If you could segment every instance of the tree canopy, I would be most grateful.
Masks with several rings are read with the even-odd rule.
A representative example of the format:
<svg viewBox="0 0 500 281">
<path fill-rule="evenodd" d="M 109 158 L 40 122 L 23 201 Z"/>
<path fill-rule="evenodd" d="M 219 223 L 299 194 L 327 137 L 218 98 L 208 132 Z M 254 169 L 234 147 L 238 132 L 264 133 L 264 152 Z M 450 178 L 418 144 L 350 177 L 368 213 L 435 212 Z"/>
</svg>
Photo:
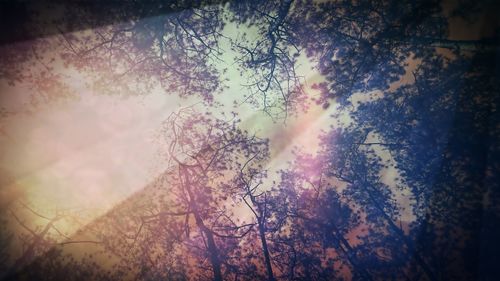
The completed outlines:
<svg viewBox="0 0 500 281">
<path fill-rule="evenodd" d="M 37 9 L 46 9 L 26 1 L 13 6 L 26 17 L 16 25 L 17 31 L 45 27 L 55 31 L 52 36 L 0 45 L 0 81 L 10 87 L 22 85 L 32 89 L 37 104 L 72 96 L 73 88 L 63 73 L 76 72 L 87 79 L 89 89 L 104 95 L 146 95 L 156 91 L 195 101 L 203 106 L 181 108 L 164 121 L 162 131 L 163 153 L 168 166 L 152 183 L 82 229 L 73 237 L 65 237 L 53 224 L 69 214 L 48 218 L 27 204 L 14 204 L 1 211 L 3 225 L 17 224 L 22 233 L 0 231 L 0 279 L 5 280 L 164 280 L 493 280 L 497 276 L 498 238 L 499 114 L 499 24 L 487 21 L 488 29 L 481 35 L 456 36 L 457 21 L 473 23 L 498 4 L 486 2 L 398 1 L 363 1 L 261 0 L 255 1 L 126 1 L 122 2 L 55 4 L 59 12 L 37 15 Z M 302 116 L 317 107 L 324 111 L 335 108 L 330 118 L 335 124 L 316 137 L 320 144 L 315 155 L 296 149 L 291 162 L 275 170 L 272 140 L 243 127 L 239 112 L 242 104 L 267 116 L 267 122 L 285 123 L 293 116 Z M 65 251 L 68 244 L 95 244 L 95 253 L 77 255 Z M 32 229 L 15 214 L 28 211 L 45 223 Z M 8 248 L 14 237 L 20 239 L 20 257 L 10 257 L 17 252 Z M 320 78 L 311 85 L 303 77 L 311 71 Z M 2 105 L 2 112 L 12 112 Z"/>
</svg>

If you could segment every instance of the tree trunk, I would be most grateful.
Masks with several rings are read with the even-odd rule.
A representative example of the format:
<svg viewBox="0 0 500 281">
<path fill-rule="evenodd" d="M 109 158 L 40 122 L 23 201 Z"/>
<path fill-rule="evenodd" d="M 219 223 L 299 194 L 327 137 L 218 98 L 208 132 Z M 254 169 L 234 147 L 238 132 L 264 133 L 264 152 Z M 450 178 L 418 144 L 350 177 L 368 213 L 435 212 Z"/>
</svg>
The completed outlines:
<svg viewBox="0 0 500 281">
<path fill-rule="evenodd" d="M 189 204 L 192 210 L 195 221 L 200 231 L 207 239 L 207 243 L 209 258 L 212 268 L 214 277 L 213 281 L 223 281 L 221 271 L 221 265 L 218 254 L 218 249 L 215 242 L 213 233 L 211 231 L 205 224 L 200 214 L 196 199 L 190 187 L 191 182 L 188 174 L 184 171 L 182 174 L 185 179 L 183 185 L 189 196 Z"/>
<path fill-rule="evenodd" d="M 258 221 L 259 234 L 262 245 L 262 248 L 265 260 L 266 267 L 268 278 L 269 281 L 275 281 L 274 275 L 273 273 L 271 261 L 269 252 L 267 242 L 265 235 L 265 231 L 263 223 L 259 219 Z"/>
<path fill-rule="evenodd" d="M 207 240 L 207 244 L 209 255 L 209 259 L 212 266 L 214 277 L 213 281 L 222 281 L 221 265 L 218 254 L 218 250 L 214 238 L 213 233 L 205 226 L 203 221 L 199 215 L 195 212 L 194 214 L 197 225 L 202 233 L 204 234 Z"/>
<path fill-rule="evenodd" d="M 210 256 L 210 260 L 213 268 L 214 280 L 215 281 L 222 281 L 221 266 L 220 261 L 218 256 L 218 252 L 213 235 L 208 229 L 205 233 L 207 240 L 208 248 Z"/>
</svg>

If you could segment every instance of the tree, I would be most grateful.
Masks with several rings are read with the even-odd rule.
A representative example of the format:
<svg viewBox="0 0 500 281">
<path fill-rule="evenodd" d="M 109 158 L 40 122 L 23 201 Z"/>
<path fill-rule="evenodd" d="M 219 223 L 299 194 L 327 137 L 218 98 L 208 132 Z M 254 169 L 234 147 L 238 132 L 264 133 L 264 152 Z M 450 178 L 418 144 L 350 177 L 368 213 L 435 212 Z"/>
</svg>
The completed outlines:
<svg viewBox="0 0 500 281">
<path fill-rule="evenodd" d="M 429 56 L 413 72 L 415 83 L 399 88 L 395 93 L 378 100 L 367 103 L 359 107 L 359 111 L 354 115 L 358 122 L 364 124 L 366 129 L 381 135 L 382 141 L 365 145 L 386 147 L 396 162 L 402 178 L 402 185 L 410 187 L 414 200 L 412 207 L 416 220 L 412 225 L 411 237 L 417 251 L 424 252 L 437 277 L 452 276 L 457 279 L 474 279 L 479 256 L 474 252 L 479 246 L 479 231 L 482 219 L 480 214 L 490 208 L 484 200 L 489 197 L 488 186 L 484 184 L 484 174 L 490 164 L 486 159 L 497 129 L 489 125 L 497 118 L 494 108 L 497 101 L 495 96 L 498 86 L 494 83 L 495 77 L 493 64 L 488 58 L 490 52 L 478 52 L 470 57 L 460 57 L 450 61 L 440 56 Z"/>
<path fill-rule="evenodd" d="M 114 92 L 148 93 L 157 84 L 170 93 L 175 93 L 180 96 L 198 95 L 203 101 L 212 101 L 214 95 L 221 87 L 217 70 L 212 64 L 222 54 L 218 44 L 223 24 L 221 17 L 221 7 L 214 2 L 208 2 L 193 6 L 194 2 L 186 1 L 168 3 L 154 2 L 142 4 L 130 1 L 117 10 L 116 24 L 94 28 L 93 32 L 73 35 L 61 33 L 66 50 L 65 55 L 67 60 L 82 69 L 89 69 L 98 75 L 97 87 Z M 77 13 L 83 13 L 82 17 L 99 22 L 104 16 L 97 11 L 103 7 L 82 3 L 82 9 L 72 9 Z M 133 16 L 136 12 L 140 15 Z M 122 81 L 134 81 L 125 83 Z"/>
<path fill-rule="evenodd" d="M 322 92 L 322 96 L 317 102 L 327 104 L 330 98 L 345 104 L 351 95 L 358 92 L 366 93 L 375 90 L 387 90 L 391 84 L 400 80 L 405 72 L 405 68 L 411 60 L 420 58 L 430 53 L 436 54 L 437 49 L 480 49 L 498 46 L 498 40 L 494 38 L 480 39 L 474 41 L 448 40 L 448 21 L 440 1 L 414 1 L 410 3 L 403 3 L 399 1 L 362 1 L 358 2 L 346 1 L 327 1 L 323 2 L 303 1 L 297 5 L 294 26 L 298 27 L 296 31 L 303 47 L 309 56 L 316 61 L 318 69 L 327 80 L 317 86 Z M 303 24 L 303 17 L 308 19 L 307 24 Z"/>
<path fill-rule="evenodd" d="M 293 0 L 284 1 L 245 1 L 231 2 L 229 8 L 233 13 L 232 22 L 244 27 L 257 28 L 257 35 L 243 33 L 241 39 L 233 41 L 233 48 L 239 52 L 240 71 L 247 77 L 248 82 L 247 86 L 249 93 L 246 100 L 254 103 L 271 117 L 286 118 L 291 113 L 304 107 L 305 95 L 302 83 L 296 69 L 297 65 L 297 58 L 300 54 L 299 40 L 293 32 L 289 18 L 293 12 Z"/>
<path fill-rule="evenodd" d="M 165 202 L 173 214 L 185 216 L 185 230 L 189 236 L 191 218 L 193 218 L 200 236 L 204 241 L 208 258 L 213 272 L 214 280 L 222 280 L 223 276 L 222 264 L 228 262 L 221 251 L 223 241 L 216 243 L 220 239 L 235 239 L 240 238 L 250 231 L 254 224 L 239 224 L 231 216 L 230 194 L 235 187 L 227 183 L 227 179 L 249 158 L 261 152 L 268 145 L 265 141 L 250 136 L 236 127 L 236 120 L 226 121 L 214 119 L 207 115 L 200 115 L 183 109 L 180 113 L 174 114 L 165 123 L 169 132 L 167 136 L 171 138 L 168 149 L 168 154 L 170 158 L 177 167 L 174 172 L 169 174 L 173 198 Z"/>
<path fill-rule="evenodd" d="M 239 197 L 241 199 L 251 212 L 256 222 L 258 230 L 258 235 L 261 243 L 267 275 L 267 279 L 271 281 L 275 280 L 270 250 L 269 251 L 268 240 L 266 236 L 269 230 L 268 225 L 270 217 L 273 215 L 270 206 L 271 196 L 270 191 L 262 190 L 261 186 L 266 178 L 266 171 L 262 168 L 263 161 L 267 159 L 268 155 L 267 142 L 266 145 L 260 149 L 245 162 L 239 169 L 239 174 L 236 179 L 237 180 L 236 185 L 240 188 Z"/>
<path fill-rule="evenodd" d="M 278 244 L 283 244 L 293 248 L 291 262 L 287 262 L 297 268 L 297 272 L 291 268 L 288 278 L 297 274 L 306 280 L 341 280 L 350 274 L 354 280 L 374 280 L 376 276 L 366 261 L 374 254 L 367 250 L 367 246 L 359 243 L 366 237 L 375 237 L 380 240 L 380 234 L 375 231 L 375 225 L 371 225 L 362 206 L 358 206 L 355 201 L 348 193 L 349 185 L 343 180 L 339 179 L 331 174 L 331 166 L 327 163 L 330 161 L 328 155 L 315 157 L 298 153 L 294 164 L 289 171 L 282 171 L 280 187 L 281 195 L 285 200 L 287 208 L 286 212 L 289 222 L 279 235 Z"/>
<path fill-rule="evenodd" d="M 26 80 L 44 93 L 67 86 L 53 66 L 63 60 L 67 67 L 93 76 L 96 87 L 104 92 L 142 94 L 158 87 L 183 97 L 196 96 L 206 105 L 217 105 L 216 93 L 224 89 L 225 80 L 222 41 L 227 40 L 236 52 L 235 58 L 249 94 L 243 98 L 273 117 L 284 118 L 307 107 L 307 94 L 296 67 L 308 58 L 325 81 L 314 86 L 322 93 L 313 100 L 327 108 L 333 100 L 338 102 L 337 125 L 321 137 L 321 149 L 315 158 L 298 152 L 289 168 L 280 172 L 278 181 L 264 166 L 271 152 L 267 141 L 240 129 L 236 113 L 229 120 L 206 113 L 185 109 L 171 115 L 165 123 L 169 167 L 147 191 L 152 193 L 112 212 L 95 225 L 102 228 L 101 240 L 106 251 L 119 258 L 115 271 L 120 276 L 130 275 L 137 279 L 195 279 L 342 280 L 394 280 L 491 279 L 498 270 L 491 261 L 496 248 L 498 202 L 497 180 L 498 156 L 498 31 L 490 32 L 486 37 L 458 40 L 450 39 L 450 13 L 441 1 L 344 1 L 278 0 L 232 2 L 225 6 L 213 1 L 142 2 L 128 1 L 108 19 L 91 3 L 82 3 L 67 16 L 88 19 L 95 30 L 68 35 L 73 20 L 64 20 L 56 40 L 41 39 L 2 48 L 0 75 L 12 85 Z M 50 218 L 48 225 L 39 232 L 28 229 L 30 242 L 20 264 L 32 260 L 34 248 L 41 243 L 46 249 L 55 244 L 43 239 L 54 222 Z M 226 23 L 246 28 L 241 34 L 223 34 Z M 469 4 L 461 2 L 456 11 L 460 15 Z M 243 209 L 249 222 L 237 220 Z M 53 265 L 34 262 L 38 266 L 53 270 Z M 22 71 L 31 62 L 37 62 L 37 67 Z M 62 59 L 51 59 L 51 52 L 61 55 Z"/>
</svg>

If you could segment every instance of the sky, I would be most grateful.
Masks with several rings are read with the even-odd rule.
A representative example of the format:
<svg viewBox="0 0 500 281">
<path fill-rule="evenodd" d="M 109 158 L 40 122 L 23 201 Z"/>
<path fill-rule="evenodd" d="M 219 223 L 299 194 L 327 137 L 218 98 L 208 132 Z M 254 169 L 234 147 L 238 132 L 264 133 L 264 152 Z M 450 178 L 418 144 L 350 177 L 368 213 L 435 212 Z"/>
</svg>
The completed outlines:
<svg viewBox="0 0 500 281">
<path fill-rule="evenodd" d="M 196 98 L 180 98 L 157 86 L 151 93 L 144 95 L 107 95 L 89 86 L 94 78 L 62 64 L 57 59 L 57 49 L 44 52 L 39 50 L 41 60 L 26 61 L 23 65 L 25 73 L 41 73 L 51 57 L 56 57 L 56 61 L 49 62 L 54 66 L 52 73 L 61 77 L 68 93 L 60 94 L 61 88 L 56 86 L 46 89 L 34 88 L 24 84 L 9 85 L 0 79 L 1 107 L 10 114 L 1 119 L 0 148 L 0 162 L 2 207 L 20 202 L 47 216 L 63 211 L 77 210 L 86 215 L 76 224 L 59 223 L 68 236 L 148 184 L 165 169 L 166 161 L 162 157 L 165 136 L 161 136 L 162 122 L 173 112 L 187 106 L 194 106 L 201 110 L 205 109 Z M 273 121 L 268 115 L 246 104 L 241 104 L 237 110 L 242 121 L 241 127 L 262 137 L 269 138 L 271 145 L 271 159 L 268 165 L 272 177 L 278 169 L 285 168 L 292 159 L 292 150 L 297 147 L 306 152 L 314 154 L 318 148 L 318 136 L 322 130 L 328 129 L 332 122 L 330 116 L 335 110 L 334 106 L 326 111 L 314 105 L 306 114 L 284 120 Z M 221 45 L 224 51 L 220 68 L 227 67 L 228 87 L 215 99 L 228 107 L 232 105 L 234 100 L 240 101 L 245 82 L 239 73 L 234 60 L 235 55 L 226 39 Z M 318 94 L 309 87 L 322 79 L 305 57 L 300 57 L 298 72 L 303 78 L 308 95 Z M 227 23 L 223 33 L 232 37 L 244 31 L 251 35 L 251 31 Z M 35 226 L 44 222 L 29 212 L 23 212 L 26 220 Z M 51 41 L 61 40 L 58 36 L 41 39 Z M 79 31 L 72 35 L 82 34 L 87 31 Z M 43 102 L 32 103 L 35 98 Z"/>
</svg>

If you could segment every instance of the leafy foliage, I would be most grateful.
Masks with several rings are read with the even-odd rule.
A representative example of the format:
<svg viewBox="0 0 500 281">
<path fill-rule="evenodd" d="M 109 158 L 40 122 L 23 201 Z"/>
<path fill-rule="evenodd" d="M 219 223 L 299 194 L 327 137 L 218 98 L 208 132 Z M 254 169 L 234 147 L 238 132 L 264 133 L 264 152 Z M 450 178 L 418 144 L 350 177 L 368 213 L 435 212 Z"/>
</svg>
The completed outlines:
<svg viewBox="0 0 500 281">
<path fill-rule="evenodd" d="M 165 152 L 169 165 L 161 175 L 146 188 L 83 229 L 95 236 L 100 255 L 108 257 L 106 266 L 95 267 L 95 258 L 88 257 L 78 260 L 64 254 L 58 242 L 48 234 L 56 218 L 40 229 L 31 230 L 12 212 L 12 218 L 28 232 L 16 238 L 29 245 L 13 265 L 9 254 L 0 260 L 0 268 L 8 273 L 1 278 L 53 280 L 69 275 L 75 280 L 314 280 L 492 280 L 497 272 L 492 256 L 497 255 L 498 213 L 498 92 L 498 34 L 473 40 L 451 40 L 448 35 L 451 20 L 440 1 L 334 1 L 283 0 L 229 2 L 180 1 L 163 3 L 127 1 L 113 16 L 121 23 L 100 26 L 90 31 L 73 34 L 61 33 L 59 37 L 62 48 L 56 50 L 66 66 L 95 77 L 93 87 L 109 93 L 147 94 L 160 85 L 166 92 L 185 97 L 198 97 L 208 109 L 202 113 L 188 107 L 174 113 L 164 122 Z M 320 136 L 320 149 L 316 156 L 297 151 L 293 162 L 276 172 L 269 165 L 272 153 L 269 141 L 242 129 L 236 113 L 216 117 L 212 109 L 218 105 L 216 94 L 226 89 L 225 69 L 221 68 L 224 43 L 232 48 L 238 70 L 247 83 L 245 100 L 274 118 L 287 118 L 289 113 L 299 114 L 311 100 L 327 109 L 335 101 L 339 109 L 332 117 L 340 122 Z M 41 89 L 64 88 L 50 65 L 56 60 L 41 60 L 47 72 L 26 73 L 15 67 L 39 56 L 35 49 L 51 53 L 51 42 L 41 39 L 30 43 L 22 43 L 17 51 L 2 46 L 1 64 L 0 76 L 11 84 L 30 83 Z M 320 91 L 320 97 L 308 97 L 297 68 L 307 58 L 324 80 L 313 87 Z M 102 23 L 92 4 L 81 3 L 75 14 L 96 23 Z M 230 23 L 247 30 L 235 38 L 227 37 L 223 30 Z M 5 253 L 13 235 L 0 233 L 0 253 Z"/>
</svg>

